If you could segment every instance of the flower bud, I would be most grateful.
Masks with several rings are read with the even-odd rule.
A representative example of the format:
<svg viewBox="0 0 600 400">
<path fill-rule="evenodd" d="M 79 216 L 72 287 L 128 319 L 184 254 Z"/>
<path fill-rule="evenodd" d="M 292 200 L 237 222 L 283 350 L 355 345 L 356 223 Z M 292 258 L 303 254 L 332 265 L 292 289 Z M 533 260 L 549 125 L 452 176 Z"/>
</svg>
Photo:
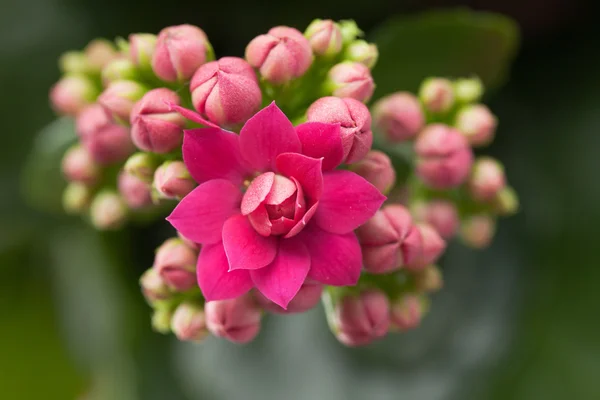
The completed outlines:
<svg viewBox="0 0 600 400">
<path fill-rule="evenodd" d="M 424 269 L 415 273 L 414 278 L 415 288 L 420 292 L 430 293 L 439 291 L 443 286 L 443 279 L 442 274 L 440 270 L 437 266 L 433 265 L 429 265 Z"/>
<path fill-rule="evenodd" d="M 231 341 L 237 343 L 247 343 L 253 340 L 260 331 L 261 319 L 261 311 L 251 294 L 248 293 L 237 298 L 226 300 L 210 301 L 205 304 L 205 312 L 207 328 L 214 335 Z"/>
<path fill-rule="evenodd" d="M 152 58 L 152 67 L 155 74 L 164 81 L 173 82 L 183 82 L 189 80 L 197 69 L 209 59 L 212 58 L 212 48 L 205 33 L 199 28 L 195 26 L 185 24 L 165 28 L 159 33 L 154 54 Z"/>
<path fill-rule="evenodd" d="M 391 142 L 399 142 L 413 139 L 420 131 L 423 128 L 425 120 L 422 110 L 417 98 L 409 92 L 397 92 L 397 93 L 384 97 L 375 104 L 373 116 L 375 125 L 384 135 L 387 140 Z"/>
<path fill-rule="evenodd" d="M 129 35 L 129 59 L 134 65 L 142 70 L 150 70 L 152 67 L 152 59 L 155 51 L 157 40 L 156 35 L 145 33 L 139 33 Z"/>
<path fill-rule="evenodd" d="M 110 191 L 104 191 L 96 195 L 91 204 L 90 211 L 90 215 L 93 226 L 100 230 L 114 230 L 122 227 L 126 220 L 127 216 L 127 211 L 126 206 L 121 198 L 117 193 Z"/>
<path fill-rule="evenodd" d="M 496 223 L 494 219 L 491 216 L 483 214 L 476 215 L 473 215 L 462 221 L 460 233 L 462 241 L 470 247 L 477 249 L 482 249 L 490 245 L 495 233 Z"/>
<path fill-rule="evenodd" d="M 132 209 L 140 209 L 152 205 L 151 188 L 150 184 L 141 180 L 134 176 L 126 172 L 122 172 L 119 176 L 118 181 L 118 189 L 126 204 Z"/>
<path fill-rule="evenodd" d="M 389 192 L 394 185 L 396 180 L 396 174 L 390 159 L 385 153 L 375 150 L 371 150 L 362 160 L 355 164 L 353 166 L 351 170 L 364 178 L 376 187 L 381 193 L 385 194 Z"/>
<path fill-rule="evenodd" d="M 380 210 L 368 221 L 357 229 L 356 233 L 361 245 L 364 266 L 369 272 L 377 274 L 390 272 L 411 264 L 418 258 L 422 250 L 422 240 L 420 232 L 413 223 L 410 213 L 401 205 L 396 204 L 386 206 Z"/>
<path fill-rule="evenodd" d="M 306 72 L 312 63 L 313 57 L 311 46 L 308 40 L 297 30 L 293 28 L 282 26 L 272 28 L 267 34 L 261 35 L 253 39 L 246 48 L 245 53 L 245 58 L 251 66 L 258 68 L 261 75 L 265 80 L 273 84 L 283 84 L 301 76 Z"/>
<path fill-rule="evenodd" d="M 375 87 L 374 81 L 371 75 L 369 68 L 362 64 L 357 62 L 346 61 L 336 65 L 329 71 L 326 86 L 328 92 L 337 97 L 344 98 L 352 98 L 364 103 L 370 99 L 374 91 Z"/>
<path fill-rule="evenodd" d="M 85 47 L 84 52 L 87 62 L 91 69 L 97 74 L 109 63 L 119 57 L 119 54 L 114 46 L 110 41 L 103 39 L 96 39 L 92 41 Z"/>
<path fill-rule="evenodd" d="M 189 290 L 197 286 L 196 277 L 196 272 L 197 252 L 183 243 L 179 238 L 172 238 L 164 242 L 157 250 L 154 262 L 153 267 L 166 284 L 175 291 L 182 292 Z"/>
<path fill-rule="evenodd" d="M 323 56 L 336 56 L 342 49 L 343 40 L 340 26 L 332 20 L 327 20 L 315 19 L 307 28 L 304 35 L 308 40 L 313 51 L 316 55 Z"/>
<path fill-rule="evenodd" d="M 180 105 L 180 97 L 174 92 L 165 88 L 157 88 L 149 91 L 136 103 L 131 112 L 130 119 L 132 140 L 137 147 L 143 150 L 158 153 L 167 153 L 180 148 L 183 140 L 183 129 L 186 122 L 185 118 L 175 111 L 171 111 L 170 104 Z"/>
<path fill-rule="evenodd" d="M 419 92 L 419 97 L 425 108 L 430 112 L 438 114 L 442 114 L 448 112 L 453 106 L 455 102 L 452 82 L 443 78 L 430 78 L 425 80 L 421 86 Z"/>
<path fill-rule="evenodd" d="M 196 110 L 211 121 L 221 126 L 233 126 L 244 122 L 253 115 L 261 107 L 262 95 L 254 70 L 245 60 L 235 57 L 225 57 L 216 61 L 210 62 L 200 67 L 193 76 L 190 86 L 190 90 L 192 94 L 192 102 Z"/>
<path fill-rule="evenodd" d="M 452 202 L 444 200 L 434 200 L 429 202 L 419 202 L 412 206 L 411 210 L 417 221 L 424 222 L 432 226 L 440 235 L 444 239 L 451 239 L 456 233 L 460 223 L 457 209 Z"/>
<path fill-rule="evenodd" d="M 500 162 L 490 157 L 480 157 L 474 162 L 471 174 L 468 183 L 470 192 L 474 199 L 481 201 L 488 201 L 493 199 L 506 185 L 504 171 L 504 169 Z"/>
<path fill-rule="evenodd" d="M 88 60 L 86 56 L 83 52 L 79 51 L 70 51 L 61 55 L 59 59 L 59 68 L 63 74 L 72 75 L 87 75 L 91 70 Z"/>
<path fill-rule="evenodd" d="M 401 331 L 406 331 L 414 329 L 419 326 L 424 313 L 424 305 L 422 299 L 416 294 L 407 293 L 392 302 L 390 316 L 393 329 Z"/>
<path fill-rule="evenodd" d="M 353 20 L 341 20 L 339 24 L 341 31 L 344 45 L 348 45 L 357 39 L 358 37 L 363 36 L 363 33 L 358 26 Z"/>
<path fill-rule="evenodd" d="M 128 158 L 124 166 L 124 170 L 129 174 L 144 182 L 152 183 L 155 172 L 159 164 L 159 158 L 150 153 L 138 152 Z"/>
<path fill-rule="evenodd" d="M 506 186 L 498 192 L 493 200 L 494 211 L 501 215 L 506 216 L 513 215 L 517 213 L 519 208 L 519 200 L 517 195 L 514 189 L 510 187 Z"/>
<path fill-rule="evenodd" d="M 101 75 L 103 86 L 106 87 L 110 86 L 110 84 L 117 81 L 126 80 L 138 80 L 138 72 L 135 66 L 132 61 L 126 58 L 120 58 L 112 61 L 103 68 Z"/>
<path fill-rule="evenodd" d="M 348 98 L 343 99 L 336 97 L 324 97 L 314 102 L 309 108 L 307 112 L 307 119 L 311 122 L 319 122 L 336 124 L 340 124 L 344 155 L 343 162 L 350 164 L 357 162 L 364 158 L 371 148 L 373 140 L 373 135 L 371 129 L 371 116 L 367 107 L 357 100 Z"/>
<path fill-rule="evenodd" d="M 152 317 L 152 321 L 151 321 L 153 329 L 157 332 L 164 334 L 169 334 L 171 327 L 172 311 L 167 308 L 156 308 Z"/>
<path fill-rule="evenodd" d="M 111 83 L 102 93 L 98 98 L 98 102 L 106 111 L 110 115 L 117 121 L 120 122 L 125 123 L 129 121 L 131 112 L 137 101 L 143 96 L 146 91 L 146 88 L 137 82 L 124 80 Z"/>
<path fill-rule="evenodd" d="M 417 168 L 416 172 L 419 177 L 426 185 L 436 189 L 448 189 L 462 184 L 468 177 L 473 161 L 473 153 L 466 140 L 458 131 L 443 124 L 433 124 L 426 127 L 416 140 L 415 147 L 417 158 Z"/>
<path fill-rule="evenodd" d="M 496 118 L 485 105 L 479 104 L 475 104 L 463 108 L 457 113 L 455 126 L 467 139 L 471 146 L 476 147 L 481 147 L 490 144 L 494 139 L 497 122 Z"/>
<path fill-rule="evenodd" d="M 360 346 L 368 344 L 377 339 L 383 338 L 389 332 L 390 318 L 390 307 L 388 298 L 384 293 L 378 290 L 367 290 L 356 296 L 346 296 L 337 304 L 335 309 L 334 328 L 337 339 L 344 344 L 348 346 Z"/>
<path fill-rule="evenodd" d="M 200 342 L 208 335 L 208 331 L 206 327 L 206 322 L 204 310 L 202 306 L 191 302 L 183 302 L 176 309 L 171 320 L 171 329 L 178 339 L 182 341 L 189 341 Z"/>
<path fill-rule="evenodd" d="M 180 239 L 189 247 L 197 251 L 201 248 L 200 244 L 196 243 L 185 237 L 182 233 L 178 231 L 177 234 L 179 238 Z"/>
<path fill-rule="evenodd" d="M 483 85 L 480 79 L 475 77 L 476 78 L 459 79 L 454 82 L 454 92 L 456 101 L 463 104 L 467 104 L 476 102 L 480 100 L 483 94 L 484 90 Z"/>
<path fill-rule="evenodd" d="M 65 154 L 62 161 L 62 170 L 65 177 L 70 181 L 79 182 L 89 186 L 95 185 L 99 180 L 101 172 L 99 165 L 94 161 L 86 149 L 79 145 L 75 145 L 68 150 Z"/>
<path fill-rule="evenodd" d="M 52 88 L 50 92 L 50 100 L 55 111 L 60 114 L 75 116 L 84 108 L 88 105 L 94 102 L 98 92 L 95 86 L 91 80 L 83 75 L 74 75 L 67 75 L 57 82 Z"/>
<path fill-rule="evenodd" d="M 345 49 L 344 59 L 348 61 L 358 62 L 364 65 L 369 69 L 373 69 L 378 59 L 379 55 L 377 45 L 373 43 L 369 43 L 363 40 L 355 40 Z"/>
<path fill-rule="evenodd" d="M 163 280 L 155 269 L 151 268 L 144 272 L 139 281 L 143 294 L 149 304 L 151 304 L 157 301 L 168 299 L 172 294 L 169 288 Z"/>
<path fill-rule="evenodd" d="M 77 182 L 72 182 L 68 184 L 63 193 L 63 208 L 68 214 L 77 215 L 88 209 L 92 196 L 91 189 L 84 184 Z"/>
<path fill-rule="evenodd" d="M 154 187 L 162 198 L 173 199 L 182 198 L 192 191 L 196 187 L 196 183 L 191 176 L 184 163 L 180 161 L 174 161 L 170 162 L 166 162 L 157 169 L 154 176 Z"/>
<path fill-rule="evenodd" d="M 430 225 L 421 223 L 416 225 L 421 235 L 422 241 L 422 246 L 421 251 L 415 260 L 406 266 L 406 268 L 412 271 L 422 270 L 430 264 L 435 263 L 445 250 L 446 246 L 445 241 L 441 238 L 438 232 Z"/>
<path fill-rule="evenodd" d="M 259 305 L 269 312 L 281 314 L 298 313 L 307 311 L 315 307 L 319 303 L 323 289 L 322 285 L 315 283 L 304 283 L 298 292 L 288 305 L 286 310 L 266 298 L 260 292 L 256 291 L 254 294 Z"/>
</svg>

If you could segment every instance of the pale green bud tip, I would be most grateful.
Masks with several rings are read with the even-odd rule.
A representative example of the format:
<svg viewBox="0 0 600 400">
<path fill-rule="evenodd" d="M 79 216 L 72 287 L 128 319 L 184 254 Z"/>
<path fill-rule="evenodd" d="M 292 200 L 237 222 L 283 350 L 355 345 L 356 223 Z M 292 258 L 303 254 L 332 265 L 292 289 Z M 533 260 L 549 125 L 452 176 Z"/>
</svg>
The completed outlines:
<svg viewBox="0 0 600 400">
<path fill-rule="evenodd" d="M 90 188 L 81 183 L 73 182 L 66 187 L 63 193 L 63 206 L 66 212 L 73 215 L 80 214 L 88 209 L 92 196 Z"/>
<path fill-rule="evenodd" d="M 379 55 L 377 46 L 373 43 L 369 43 L 363 40 L 356 40 L 347 47 L 345 54 L 345 59 L 361 63 L 371 69 L 375 66 Z"/>
<path fill-rule="evenodd" d="M 432 113 L 446 113 L 454 106 L 455 98 L 452 82 L 444 78 L 428 78 L 423 83 L 419 91 L 419 97 L 425 108 Z"/>
<path fill-rule="evenodd" d="M 484 88 L 482 83 L 480 79 L 476 77 L 472 78 L 457 79 L 454 83 L 454 88 L 455 96 L 457 101 L 463 103 L 474 103 L 480 100 L 484 92 Z"/>
<path fill-rule="evenodd" d="M 353 20 L 343 20 L 339 22 L 339 25 L 342 33 L 343 43 L 346 45 L 350 43 L 359 37 L 363 37 L 363 32 Z"/>
<path fill-rule="evenodd" d="M 110 85 L 110 83 L 121 80 L 136 80 L 138 77 L 138 72 L 134 64 L 128 59 L 124 58 L 120 58 L 112 61 L 104 67 L 101 74 L 102 78 L 103 85 L 106 87 Z"/>
<path fill-rule="evenodd" d="M 132 155 L 126 162 L 124 168 L 126 172 L 145 182 L 149 183 L 153 182 L 154 174 L 159 164 L 159 159 L 154 154 L 143 152 L 139 152 Z"/>
<path fill-rule="evenodd" d="M 494 208 L 496 212 L 500 215 L 506 216 L 513 215 L 517 213 L 519 209 L 519 201 L 518 196 L 515 190 L 511 187 L 507 186 L 498 192 L 494 201 Z"/>
<path fill-rule="evenodd" d="M 164 308 L 159 308 L 154 311 L 151 322 L 154 330 L 158 332 L 163 334 L 167 334 L 170 332 L 171 326 L 172 313 L 171 310 Z"/>
<path fill-rule="evenodd" d="M 84 53 L 79 51 L 70 51 L 65 53 L 60 57 L 59 62 L 59 66 L 62 73 L 67 74 L 87 74 L 90 70 L 90 66 L 86 57 Z"/>
<path fill-rule="evenodd" d="M 334 56 L 340 53 L 343 43 L 342 33 L 339 25 L 331 20 L 326 20 L 316 19 L 309 25 L 304 34 L 304 35 L 308 40 L 314 53 L 321 56 Z"/>
<path fill-rule="evenodd" d="M 117 193 L 110 191 L 104 191 L 97 195 L 92 202 L 90 210 L 90 216 L 92 224 L 98 229 L 103 230 L 112 230 L 120 228 L 126 220 L 127 214 L 127 209 L 125 203 Z"/>
</svg>

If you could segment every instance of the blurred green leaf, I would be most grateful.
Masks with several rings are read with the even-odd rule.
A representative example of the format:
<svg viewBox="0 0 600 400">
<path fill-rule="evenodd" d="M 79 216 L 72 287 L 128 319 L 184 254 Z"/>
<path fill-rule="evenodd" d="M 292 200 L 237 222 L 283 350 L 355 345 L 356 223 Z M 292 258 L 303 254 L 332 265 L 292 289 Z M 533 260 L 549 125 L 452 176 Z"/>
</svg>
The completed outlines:
<svg viewBox="0 0 600 400">
<path fill-rule="evenodd" d="M 34 142 L 33 147 L 29 155 L 22 174 L 22 190 L 25 200 L 32 206 L 39 210 L 47 212 L 62 212 L 62 193 L 66 185 L 61 173 L 61 162 L 64 152 L 74 141 L 76 137 L 74 122 L 71 118 L 64 117 L 53 122 L 39 132 Z"/>
<path fill-rule="evenodd" d="M 430 12 L 413 16 L 401 16 L 391 18 L 372 33 L 369 38 L 378 45 L 380 54 L 379 61 L 373 72 L 378 89 L 376 93 L 377 97 L 399 90 L 407 90 L 416 91 L 421 81 L 428 76 L 439 76 L 458 77 L 476 75 L 482 79 L 487 88 L 497 87 L 506 81 L 507 72 L 518 48 L 519 30 L 515 22 L 506 16 L 490 13 L 473 12 L 466 9 Z"/>
</svg>

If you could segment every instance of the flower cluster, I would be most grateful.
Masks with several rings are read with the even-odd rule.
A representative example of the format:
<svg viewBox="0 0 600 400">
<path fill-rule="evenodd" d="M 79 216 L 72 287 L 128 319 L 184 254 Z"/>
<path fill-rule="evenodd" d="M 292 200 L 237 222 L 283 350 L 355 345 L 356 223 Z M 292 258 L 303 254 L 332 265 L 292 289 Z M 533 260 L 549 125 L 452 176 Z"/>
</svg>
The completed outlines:
<svg viewBox="0 0 600 400">
<path fill-rule="evenodd" d="M 154 311 L 152 324 L 158 332 L 173 332 L 180 340 L 201 341 L 210 333 L 242 344 L 258 335 L 263 312 L 294 313 L 307 311 L 323 301 L 331 331 L 344 345 L 361 346 L 386 335 L 390 330 L 403 331 L 417 327 L 429 306 L 429 294 L 442 288 L 442 274 L 436 264 L 450 239 L 458 233 L 472 247 L 483 247 L 492 240 L 496 216 L 515 212 L 517 201 L 514 191 L 506 185 L 502 164 L 488 157 L 474 158 L 472 147 L 484 146 L 492 141 L 497 119 L 478 100 L 484 90 L 477 79 L 448 80 L 435 77 L 424 82 L 418 97 L 402 91 L 378 100 L 371 113 L 366 105 L 376 89 L 370 72 L 378 58 L 377 46 L 360 39 L 362 33 L 353 21 L 314 20 L 303 33 L 291 27 L 277 26 L 248 42 L 244 58 L 224 57 L 216 59 L 207 35 L 197 26 L 183 25 L 165 28 L 158 34 L 133 34 L 126 40 L 91 42 L 84 51 L 66 53 L 60 61 L 64 76 L 49 94 L 56 112 L 76 118 L 78 140 L 63 158 L 63 173 L 69 182 L 64 197 L 66 211 L 88 216 L 97 229 L 117 229 L 139 212 L 167 219 L 179 236 L 167 239 L 156 251 L 154 265 L 140 277 L 141 290 Z M 397 176 L 397 163 L 405 163 L 414 174 Z"/>
</svg>

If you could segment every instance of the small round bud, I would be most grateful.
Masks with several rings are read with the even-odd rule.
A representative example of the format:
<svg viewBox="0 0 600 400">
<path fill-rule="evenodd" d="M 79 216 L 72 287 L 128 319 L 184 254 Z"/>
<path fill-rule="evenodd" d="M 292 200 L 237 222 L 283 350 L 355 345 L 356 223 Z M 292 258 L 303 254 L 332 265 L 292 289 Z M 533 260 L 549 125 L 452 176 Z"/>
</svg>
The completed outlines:
<svg viewBox="0 0 600 400">
<path fill-rule="evenodd" d="M 157 301 L 168 299 L 172 295 L 171 291 L 155 269 L 151 268 L 144 272 L 139 281 L 143 294 L 149 304 L 151 304 Z"/>
<path fill-rule="evenodd" d="M 343 45 L 342 40 L 343 40 L 340 26 L 332 20 L 327 20 L 315 19 L 307 28 L 304 35 L 308 40 L 313 51 L 316 55 L 323 56 L 336 56 L 341 50 Z"/>
<path fill-rule="evenodd" d="M 495 233 L 496 223 L 494 219 L 491 216 L 483 214 L 477 214 L 469 217 L 462 221 L 460 235 L 464 243 L 470 247 L 477 249 L 482 249 L 490 245 Z"/>
<path fill-rule="evenodd" d="M 474 199 L 485 202 L 493 199 L 506 185 L 504 169 L 500 162 L 490 157 L 480 157 L 474 162 L 470 178 L 468 182 L 469 190 Z"/>
<path fill-rule="evenodd" d="M 166 162 L 157 169 L 154 176 L 154 187 L 160 196 L 167 199 L 178 199 L 182 198 L 192 191 L 196 187 L 196 183 L 191 176 L 184 163 L 180 161 L 174 161 L 172 162 Z"/>
<path fill-rule="evenodd" d="M 424 222 L 430 225 L 439 233 L 441 237 L 447 240 L 452 238 L 456 233 L 459 227 L 460 222 L 458 212 L 455 205 L 452 202 L 444 200 L 434 200 L 429 202 L 420 202 L 413 205 L 411 209 L 416 220 L 420 222 Z"/>
<path fill-rule="evenodd" d="M 178 339 L 182 341 L 187 341 L 200 342 L 208 335 L 208 331 L 206 327 L 206 321 L 203 306 L 189 302 L 183 302 L 176 309 L 171 320 L 171 329 Z"/>
<path fill-rule="evenodd" d="M 226 300 L 210 301 L 205 304 L 205 312 L 207 328 L 214 335 L 231 341 L 237 343 L 247 343 L 251 341 L 256 337 L 260 330 L 261 320 L 261 311 L 251 294 L 248 293 L 237 298 Z"/>
<path fill-rule="evenodd" d="M 262 77 L 267 81 L 273 84 L 284 84 L 303 75 L 308 69 L 312 63 L 313 57 L 311 46 L 308 40 L 297 30 L 293 28 L 282 26 L 272 28 L 267 34 L 261 35 L 253 39 L 246 48 L 245 53 L 245 57 L 249 64 L 258 69 Z"/>
<path fill-rule="evenodd" d="M 155 309 L 152 317 L 152 321 L 151 321 L 153 329 L 157 332 L 164 334 L 169 334 L 171 327 L 172 311 L 167 308 L 158 308 Z"/>
<path fill-rule="evenodd" d="M 453 86 L 449 80 L 442 78 L 429 78 L 423 82 L 419 91 L 419 97 L 425 108 L 430 112 L 438 114 L 442 114 L 448 112 L 453 107 L 455 102 Z"/>
<path fill-rule="evenodd" d="M 86 56 L 83 52 L 79 51 L 70 51 L 61 55 L 59 59 L 59 68 L 63 74 L 72 75 L 86 75 L 91 71 L 91 67 Z"/>
<path fill-rule="evenodd" d="M 319 122 L 335 124 L 340 124 L 344 155 L 343 162 L 350 164 L 357 162 L 364 158 L 371 148 L 373 140 L 373 135 L 371 129 L 371 116 L 367 107 L 357 100 L 348 98 L 343 99 L 336 97 L 323 97 L 314 102 L 309 108 L 307 112 L 307 119 L 311 122 Z"/>
<path fill-rule="evenodd" d="M 121 198 L 117 193 L 110 191 L 103 191 L 96 195 L 92 202 L 90 209 L 90 215 L 93 226 L 100 230 L 114 230 L 122 227 L 126 220 L 127 216 L 127 209 L 125 204 Z"/>
<path fill-rule="evenodd" d="M 178 238 L 172 238 L 164 242 L 157 250 L 153 267 L 166 284 L 175 291 L 182 292 L 189 290 L 197 286 L 196 275 L 197 252 L 188 246 Z"/>
<path fill-rule="evenodd" d="M 375 88 L 375 84 L 369 69 L 364 65 L 360 63 L 347 61 L 336 65 L 329 71 L 326 86 L 329 92 L 334 96 L 344 98 L 352 98 L 365 103 L 371 98 Z"/>
<path fill-rule="evenodd" d="M 347 296 L 341 299 L 335 308 L 334 327 L 336 337 L 342 343 L 348 346 L 360 346 L 368 344 L 375 340 L 382 338 L 388 333 L 390 324 L 390 305 L 387 296 L 382 292 L 378 290 L 368 290 L 363 292 L 358 296 Z"/>
<path fill-rule="evenodd" d="M 88 78 L 83 75 L 71 74 L 73 75 L 67 75 L 57 82 L 52 88 L 50 92 L 50 99 L 54 110 L 60 114 L 75 116 L 87 106 L 93 102 L 98 94 L 98 91 L 93 82 Z"/>
<path fill-rule="evenodd" d="M 361 63 L 371 70 L 375 66 L 379 56 L 377 45 L 373 43 L 369 43 L 363 40 L 356 40 L 347 47 L 345 51 L 344 58 L 346 60 Z"/>
<path fill-rule="evenodd" d="M 102 70 L 109 63 L 119 57 L 119 54 L 114 45 L 110 41 L 103 39 L 97 39 L 92 41 L 85 47 L 84 52 L 87 62 L 90 67 L 96 74 Z"/>
<path fill-rule="evenodd" d="M 63 193 L 63 209 L 69 214 L 78 215 L 87 210 L 92 198 L 92 193 L 90 188 L 84 184 L 76 182 L 72 182 L 68 184 Z"/>
<path fill-rule="evenodd" d="M 288 304 L 287 309 L 284 309 L 271 301 L 259 292 L 257 290 L 254 294 L 257 301 L 261 307 L 270 312 L 280 314 L 299 313 L 307 311 L 315 307 L 319 303 L 323 289 L 322 285 L 314 283 L 304 283 L 293 299 Z"/>
<path fill-rule="evenodd" d="M 88 186 L 93 186 L 98 182 L 101 172 L 100 166 L 94 161 L 86 149 L 80 145 L 75 145 L 68 150 L 65 154 L 62 161 L 62 171 L 67 180 L 82 183 Z"/>
<path fill-rule="evenodd" d="M 376 187 L 381 193 L 385 194 L 389 192 L 394 185 L 396 180 L 396 174 L 390 159 L 385 153 L 375 150 L 371 150 L 362 160 L 352 166 L 351 170 L 364 178 Z"/>
<path fill-rule="evenodd" d="M 341 20 L 339 24 L 341 31 L 344 45 L 348 45 L 357 39 L 358 37 L 363 36 L 363 33 L 358 26 L 354 20 Z"/>
<path fill-rule="evenodd" d="M 154 155 L 150 153 L 138 152 L 128 158 L 124 166 L 124 170 L 129 174 L 134 176 L 142 181 L 149 183 L 152 183 L 157 166 L 158 168 L 159 159 Z"/>
<path fill-rule="evenodd" d="M 462 184 L 468 177 L 473 161 L 473 153 L 466 140 L 458 131 L 443 124 L 433 124 L 426 127 L 416 140 L 415 147 L 417 158 L 417 176 L 428 186 L 437 189 L 448 189 Z"/>
<path fill-rule="evenodd" d="M 103 86 L 106 87 L 110 86 L 111 83 L 122 80 L 138 80 L 138 72 L 135 66 L 132 61 L 126 58 L 120 58 L 112 61 L 103 68 L 101 75 Z"/>
<path fill-rule="evenodd" d="M 133 65 L 143 70 L 150 70 L 152 67 L 152 59 L 155 51 L 157 40 L 156 35 L 145 33 L 139 33 L 129 35 L 129 58 Z"/>
<path fill-rule="evenodd" d="M 399 142 L 413 139 L 420 131 L 424 127 L 425 118 L 418 100 L 415 96 L 408 92 L 397 92 L 397 93 L 384 97 L 375 104 L 373 116 L 375 125 L 383 134 L 388 141 L 393 142 Z"/>
<path fill-rule="evenodd" d="M 430 225 L 421 223 L 416 225 L 421 235 L 422 241 L 422 247 L 421 251 L 415 260 L 406 266 L 407 269 L 414 271 L 422 270 L 432 263 L 436 262 L 446 249 L 446 244 L 437 231 Z"/>
<path fill-rule="evenodd" d="M 475 77 L 475 78 L 458 79 L 454 83 L 454 92 L 456 101 L 463 104 L 467 104 L 476 102 L 480 100 L 483 94 L 484 90 L 483 85 L 480 79 Z"/>
<path fill-rule="evenodd" d="M 208 60 L 212 58 L 212 48 L 205 33 L 198 26 L 186 25 L 173 26 L 165 28 L 159 33 L 154 54 L 152 60 L 152 68 L 155 74 L 164 81 L 171 82 L 183 82 L 189 80 L 197 69 Z"/>
<path fill-rule="evenodd" d="M 496 195 L 492 202 L 494 207 L 494 211 L 500 215 L 505 216 L 513 215 L 517 213 L 519 208 L 519 201 L 518 196 L 514 189 L 505 185 Z"/>
<path fill-rule="evenodd" d="M 472 147 L 481 147 L 490 144 L 494 139 L 497 123 L 497 119 L 484 104 L 475 104 L 461 109 L 457 114 L 455 126 L 467 139 Z"/>
<path fill-rule="evenodd" d="M 443 278 L 442 273 L 438 267 L 434 265 L 429 265 L 424 269 L 415 273 L 414 276 L 415 288 L 420 292 L 430 293 L 439 291 L 443 286 Z"/>
<path fill-rule="evenodd" d="M 151 188 L 150 184 L 141 180 L 134 176 L 126 172 L 122 172 L 118 178 L 118 188 L 121 195 L 126 204 L 132 209 L 139 209 L 152 205 Z"/>
<path fill-rule="evenodd" d="M 401 296 L 392 302 L 391 309 L 391 323 L 393 328 L 402 332 L 414 329 L 420 325 L 424 312 L 423 300 L 417 295 L 408 293 Z"/>
<path fill-rule="evenodd" d="M 102 93 L 98 98 L 98 102 L 105 110 L 109 114 L 117 121 L 124 123 L 129 122 L 131 112 L 136 102 L 146 93 L 146 88 L 142 85 L 134 81 L 129 81 L 128 80 L 112 82 Z"/>
</svg>

